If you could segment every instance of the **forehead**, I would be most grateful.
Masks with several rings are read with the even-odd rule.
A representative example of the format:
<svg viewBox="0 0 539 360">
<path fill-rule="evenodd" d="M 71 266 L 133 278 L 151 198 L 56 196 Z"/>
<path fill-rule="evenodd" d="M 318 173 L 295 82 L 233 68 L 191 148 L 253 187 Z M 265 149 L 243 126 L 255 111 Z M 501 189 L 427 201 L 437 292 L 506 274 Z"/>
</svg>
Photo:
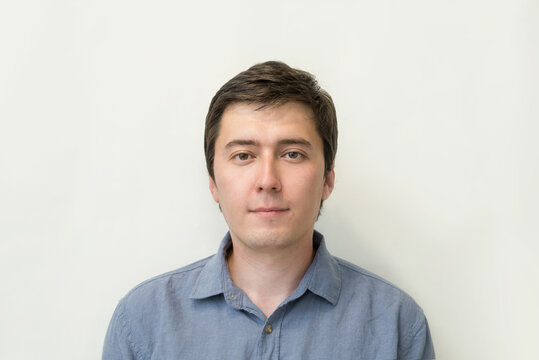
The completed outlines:
<svg viewBox="0 0 539 360">
<path fill-rule="evenodd" d="M 229 141 L 232 138 L 257 138 L 264 139 L 268 141 L 274 140 L 278 140 L 283 137 L 305 137 L 316 143 L 321 143 L 321 139 L 316 129 L 312 110 L 305 104 L 298 102 L 289 102 L 276 106 L 266 106 L 256 103 L 235 103 L 228 106 L 222 116 L 217 143 Z"/>
</svg>

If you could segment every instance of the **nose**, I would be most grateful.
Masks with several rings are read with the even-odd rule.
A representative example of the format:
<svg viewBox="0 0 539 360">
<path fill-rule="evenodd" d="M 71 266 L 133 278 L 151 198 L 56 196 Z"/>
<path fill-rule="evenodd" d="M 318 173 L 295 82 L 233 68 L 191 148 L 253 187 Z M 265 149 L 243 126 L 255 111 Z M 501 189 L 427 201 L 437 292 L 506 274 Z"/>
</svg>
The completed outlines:
<svg viewBox="0 0 539 360">
<path fill-rule="evenodd" d="M 273 158 L 269 156 L 259 160 L 259 172 L 256 187 L 258 191 L 262 191 L 277 192 L 281 191 L 281 184 L 278 167 L 277 160 L 273 159 Z"/>
</svg>

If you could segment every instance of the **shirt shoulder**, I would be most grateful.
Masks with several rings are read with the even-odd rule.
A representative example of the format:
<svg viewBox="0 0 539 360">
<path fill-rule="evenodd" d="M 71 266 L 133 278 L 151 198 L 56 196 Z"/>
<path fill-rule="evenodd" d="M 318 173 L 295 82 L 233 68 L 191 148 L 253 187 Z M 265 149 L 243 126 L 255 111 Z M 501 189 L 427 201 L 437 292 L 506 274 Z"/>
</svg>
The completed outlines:
<svg viewBox="0 0 539 360">
<path fill-rule="evenodd" d="M 362 284 L 372 286 L 376 288 L 383 289 L 397 293 L 402 293 L 406 294 L 398 287 L 389 281 L 380 276 L 373 273 L 359 266 L 348 261 L 338 257 L 334 257 L 341 269 L 343 277 L 353 281 L 357 281 Z"/>
<path fill-rule="evenodd" d="M 170 298 L 187 298 L 196 282 L 200 273 L 212 256 L 199 260 L 191 264 L 182 267 L 156 276 L 142 282 L 129 291 L 120 301 L 126 311 L 141 314 L 150 311 L 155 311 L 162 308 L 163 304 Z"/>
<path fill-rule="evenodd" d="M 425 317 L 422 309 L 410 295 L 403 290 L 387 280 L 367 270 L 340 258 L 335 258 L 341 267 L 342 281 L 341 300 L 353 304 L 357 304 L 363 307 L 367 304 L 370 311 L 370 318 L 375 319 L 381 317 L 385 317 L 391 313 L 399 316 L 399 323 L 412 327 L 420 319 Z"/>
<path fill-rule="evenodd" d="M 342 279 L 342 287 L 339 302 L 343 301 L 344 305 L 349 303 L 347 312 L 352 313 L 356 312 L 361 314 L 365 322 L 370 324 L 371 329 L 381 329 L 384 334 L 390 326 L 394 328 L 398 334 L 399 358 L 408 359 L 434 359 L 434 351 L 426 318 L 423 310 L 409 294 L 387 280 L 373 273 L 345 260 L 335 257 L 341 269 Z"/>
<path fill-rule="evenodd" d="M 115 310 L 108 329 L 103 350 L 103 359 L 134 359 L 147 358 L 151 348 L 152 340 L 162 337 L 163 324 L 172 317 L 175 307 L 181 306 L 177 303 L 188 299 L 189 293 L 198 278 L 200 272 L 212 257 L 208 257 L 183 267 L 151 278 L 141 283 L 128 292 L 119 302 Z"/>
</svg>

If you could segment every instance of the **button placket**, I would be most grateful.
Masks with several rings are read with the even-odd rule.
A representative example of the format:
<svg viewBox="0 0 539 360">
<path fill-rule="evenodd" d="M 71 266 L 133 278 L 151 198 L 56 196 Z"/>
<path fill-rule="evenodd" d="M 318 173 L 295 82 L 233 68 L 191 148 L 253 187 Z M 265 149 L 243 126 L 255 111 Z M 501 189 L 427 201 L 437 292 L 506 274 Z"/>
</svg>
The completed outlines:
<svg viewBox="0 0 539 360">
<path fill-rule="evenodd" d="M 265 321 L 261 330 L 258 345 L 259 343 L 259 360 L 274 360 L 279 358 L 280 348 L 280 337 L 281 326 L 285 312 L 281 306 Z"/>
</svg>

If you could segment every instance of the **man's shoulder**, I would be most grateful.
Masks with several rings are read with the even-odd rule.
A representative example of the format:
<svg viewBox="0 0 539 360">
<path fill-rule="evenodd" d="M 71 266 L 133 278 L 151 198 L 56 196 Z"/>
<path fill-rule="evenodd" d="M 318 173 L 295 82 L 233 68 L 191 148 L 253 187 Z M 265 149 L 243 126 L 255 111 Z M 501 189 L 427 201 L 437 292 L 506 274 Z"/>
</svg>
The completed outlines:
<svg viewBox="0 0 539 360">
<path fill-rule="evenodd" d="M 359 300 L 363 304 L 368 303 L 372 305 L 372 310 L 380 313 L 395 310 L 400 312 L 404 310 L 413 318 L 423 315 L 423 310 L 408 293 L 384 278 L 346 260 L 336 257 L 335 258 L 341 269 L 342 279 L 342 285 L 341 296 L 348 298 L 347 301 Z"/>
<path fill-rule="evenodd" d="M 147 306 L 152 302 L 158 303 L 167 297 L 184 294 L 188 296 L 197 280 L 200 272 L 206 264 L 215 254 L 182 267 L 153 277 L 144 281 L 137 285 L 128 292 L 121 301 L 124 305 L 128 304 L 132 306 L 142 305 Z"/>
<path fill-rule="evenodd" d="M 380 335 L 379 339 L 391 337 L 390 333 L 398 334 L 398 339 L 395 340 L 403 357 L 418 359 L 431 359 L 435 357 L 427 321 L 423 310 L 409 294 L 386 279 L 345 260 L 334 257 L 340 267 L 342 284 L 339 304 L 348 317 L 357 323 L 369 324 L 372 333 Z"/>
<path fill-rule="evenodd" d="M 386 288 L 389 290 L 393 290 L 397 292 L 403 292 L 398 287 L 389 281 L 378 275 L 355 264 L 341 258 L 334 256 L 334 258 L 340 266 L 343 276 L 353 281 L 356 281 L 378 287 Z"/>
</svg>

